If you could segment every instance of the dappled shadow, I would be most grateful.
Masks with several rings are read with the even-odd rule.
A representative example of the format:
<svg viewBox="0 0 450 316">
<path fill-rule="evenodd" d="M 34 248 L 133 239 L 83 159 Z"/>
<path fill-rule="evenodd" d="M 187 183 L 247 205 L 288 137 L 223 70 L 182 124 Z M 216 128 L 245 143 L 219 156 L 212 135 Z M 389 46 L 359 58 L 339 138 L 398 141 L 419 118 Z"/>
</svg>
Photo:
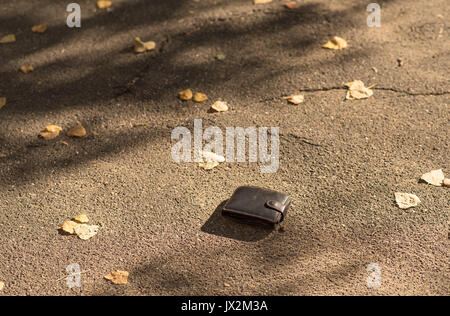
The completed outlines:
<svg viewBox="0 0 450 316">
<path fill-rule="evenodd" d="M 170 244 L 169 248 L 160 247 L 159 254 L 141 262 L 130 274 L 130 283 L 133 287 L 133 291 L 137 290 L 144 295 L 223 295 L 232 290 L 233 294 L 248 295 L 258 293 L 283 295 L 287 292 L 275 292 L 275 288 L 280 286 L 280 281 L 275 278 L 282 270 L 294 264 L 298 261 L 313 257 L 319 249 L 315 236 L 300 230 L 287 234 L 273 232 L 264 239 L 249 243 L 238 240 L 217 242 L 216 238 L 221 236 L 209 236 L 201 243 L 196 243 L 195 249 L 191 248 L 194 234 L 185 234 L 181 239 L 177 238 L 164 242 Z M 96 295 L 110 295 L 125 294 L 120 290 L 108 286 L 109 290 L 97 290 Z M 261 280 L 254 280 L 250 275 L 261 274 Z M 233 289 L 228 289 L 223 285 L 227 282 L 233 284 Z M 259 282 L 266 282 L 268 278 L 273 280 L 265 286 Z M 251 290 L 252 282 L 255 289 Z M 235 284 L 236 280 L 240 284 Z"/>
<path fill-rule="evenodd" d="M 4 71 L 4 78 L 8 78 L 8 82 L 4 81 L 0 84 L 0 90 L 7 92 L 9 103 L 6 114 L 23 114 L 44 112 L 67 108 L 88 107 L 103 102 L 107 102 L 128 90 L 130 83 L 134 84 L 145 75 L 156 77 L 151 86 L 147 86 L 146 96 L 155 101 L 161 100 L 188 80 L 192 85 L 201 82 L 213 82 L 218 87 L 244 71 L 250 74 L 256 70 L 264 68 L 269 75 L 279 67 L 270 56 L 262 56 L 258 58 L 241 56 L 238 63 L 218 63 L 213 56 L 206 62 L 198 63 L 191 60 L 182 65 L 176 64 L 176 58 L 189 50 L 200 48 L 206 44 L 230 43 L 248 36 L 257 38 L 271 34 L 280 34 L 294 27 L 306 27 L 315 25 L 325 21 L 333 21 L 333 32 L 351 26 L 354 12 L 364 12 L 364 4 L 357 4 L 343 11 L 334 12 L 318 4 L 307 4 L 294 11 L 279 9 L 259 14 L 255 22 L 250 14 L 238 14 L 238 17 L 222 20 L 218 18 L 200 19 L 187 27 L 180 26 L 166 29 L 166 34 L 161 34 L 161 25 L 163 21 L 169 21 L 188 8 L 187 1 L 153 1 L 135 1 L 121 4 L 110 12 L 103 12 L 83 18 L 82 29 L 72 30 L 63 24 L 55 25 L 38 42 L 24 31 L 25 42 L 22 54 L 17 54 L 19 42 L 5 49 L 1 57 L 9 63 L 17 65 L 20 60 L 26 60 L 35 54 L 39 55 L 40 65 L 33 75 L 34 81 L 24 80 L 16 68 Z M 318 34 L 303 33 L 301 37 L 284 39 L 281 49 L 295 50 L 298 57 L 308 53 L 308 47 L 319 44 L 331 34 L 324 25 L 320 27 L 322 31 Z M 158 42 L 157 51 L 135 56 L 132 51 L 132 35 L 138 28 L 141 37 Z M 17 21 L 15 17 L 1 21 L 12 30 Z M 33 25 L 31 19 L 26 17 L 19 25 Z M 65 42 L 73 51 L 62 52 Z M 250 22 L 235 23 L 241 16 Z M 232 1 L 238 6 L 247 1 Z M 177 109 L 165 106 L 164 111 Z M 140 28 L 145 26 L 147 30 L 143 33 Z M 122 42 L 126 36 L 129 44 Z M 221 72 L 225 76 L 215 76 Z M 31 94 L 33 102 L 29 102 Z M 230 44 L 231 49 L 237 48 Z"/>
<path fill-rule="evenodd" d="M 19 185 L 32 182 L 37 178 L 44 178 L 58 170 L 63 170 L 68 167 L 80 166 L 90 161 L 95 161 L 99 159 L 112 159 L 130 148 L 134 146 L 142 146 L 151 142 L 157 142 L 170 137 L 170 132 L 157 126 L 151 129 L 135 128 L 118 130 L 110 132 L 110 135 L 104 137 L 88 136 L 81 140 L 71 140 L 70 146 L 63 143 L 63 139 L 49 143 L 41 139 L 37 139 L 26 144 L 26 146 L 5 157 L 0 157 L 0 163 L 9 166 L 0 170 L 0 174 L 4 175 L 0 180 L 1 185 Z M 88 148 L 86 142 L 95 147 L 95 151 Z M 126 139 L 126 141 L 118 141 L 118 139 Z M 53 154 L 48 154 L 49 149 Z"/>
<path fill-rule="evenodd" d="M 64 158 L 53 155 L 43 155 L 43 148 L 59 146 L 56 144 L 25 140 L 10 132 L 18 123 L 9 126 L 8 122 L 32 122 L 36 133 L 50 121 L 69 115 L 90 123 L 89 129 L 98 129 L 100 120 L 113 119 L 122 114 L 126 117 L 138 112 L 153 115 L 177 115 L 181 105 L 173 99 L 176 92 L 187 85 L 211 91 L 212 97 L 221 97 L 220 93 L 235 91 L 240 86 L 244 87 L 242 94 L 249 89 L 261 90 L 265 81 L 274 80 L 284 72 L 322 68 L 323 63 L 350 63 L 352 58 L 365 53 L 360 50 L 346 55 L 347 60 L 337 59 L 321 60 L 311 64 L 282 65 L 275 54 L 287 51 L 300 58 L 309 54 L 327 38 L 341 29 L 354 25 L 354 12 L 364 12 L 365 3 L 359 3 L 339 11 L 333 11 L 320 4 L 306 4 L 291 12 L 277 5 L 253 9 L 252 13 L 248 13 L 248 2 L 241 0 L 229 1 L 226 8 L 238 8 L 227 16 L 227 9 L 214 14 L 217 5 L 207 1 L 195 6 L 187 1 L 134 1 L 116 3 L 112 11 L 93 10 L 92 4 L 80 3 L 84 11 L 81 29 L 68 29 L 63 18 L 58 18 L 44 35 L 34 35 L 26 28 L 39 22 L 32 15 L 33 10 L 65 12 L 65 4 L 47 1 L 38 7 L 32 6 L 17 17 L 17 10 L 9 10 L 0 17 L 7 30 L 14 33 L 18 28 L 18 42 L 1 47 L 0 56 L 4 61 L 2 78 L 9 78 L 0 82 L 0 91 L 8 97 L 8 104 L 0 111 L 0 117 L 7 129 L 0 132 L 0 144 L 3 156 L 1 163 L 20 162 L 19 166 L 10 166 L 1 177 L 1 182 L 19 184 L 46 170 L 46 166 L 66 166 L 108 155 L 116 148 L 123 149 L 150 141 L 155 133 L 145 131 L 138 142 L 129 142 L 137 130 L 129 130 L 116 134 L 110 129 L 102 132 L 107 143 L 97 137 L 87 137 L 82 146 L 89 153 L 82 158 L 74 154 Z M 132 36 L 155 40 L 158 44 L 156 51 L 136 56 L 132 51 Z M 272 34 L 279 43 L 264 43 L 258 49 L 268 49 L 267 54 L 252 53 L 254 44 Z M 186 26 L 178 22 L 191 7 L 200 16 Z M 18 66 L 33 61 L 37 64 L 35 73 L 24 75 L 17 71 Z M 213 57 L 222 50 L 229 56 L 223 63 Z M 293 34 L 288 31 L 303 26 L 307 32 Z M 200 52 L 202 57 L 186 59 L 196 51 Z M 165 129 L 168 136 L 170 129 L 150 124 L 149 128 Z M 240 48 L 241 54 L 229 55 Z M 207 44 L 214 47 L 216 51 L 206 48 Z"/>
<path fill-rule="evenodd" d="M 316 227 L 313 232 L 297 229 L 287 234 L 276 233 L 266 240 L 255 243 L 211 243 L 212 238 L 196 245 L 195 251 L 191 247 L 191 238 L 189 234 L 182 239 L 170 240 L 170 249 L 159 248 L 160 252 L 138 264 L 130 273 L 130 289 L 126 290 L 111 286 L 100 286 L 93 295 L 121 295 L 135 293 L 142 295 L 300 295 L 322 294 L 329 295 L 340 293 L 342 295 L 371 295 L 392 293 L 394 278 L 388 276 L 394 269 L 387 264 L 403 256 L 402 246 L 389 244 L 395 238 L 403 239 L 395 229 L 371 234 L 367 231 L 357 229 L 344 235 L 333 235 L 328 232 L 322 232 Z M 378 262 L 383 268 L 383 285 L 392 288 L 372 289 L 366 286 L 366 281 L 369 273 L 366 269 L 371 262 Z M 438 283 L 434 290 L 442 290 L 446 277 L 435 274 L 432 280 Z M 406 294 L 411 278 L 407 278 L 398 290 L 397 294 Z"/>
</svg>

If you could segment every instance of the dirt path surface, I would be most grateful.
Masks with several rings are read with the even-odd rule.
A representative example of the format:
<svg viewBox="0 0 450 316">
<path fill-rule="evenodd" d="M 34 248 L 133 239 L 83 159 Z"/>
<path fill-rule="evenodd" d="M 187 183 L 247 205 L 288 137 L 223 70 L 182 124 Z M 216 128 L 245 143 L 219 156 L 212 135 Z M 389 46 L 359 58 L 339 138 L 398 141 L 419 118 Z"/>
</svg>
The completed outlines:
<svg viewBox="0 0 450 316">
<path fill-rule="evenodd" d="M 446 0 L 412 1 L 378 1 L 382 7 L 382 27 L 369 29 L 366 24 L 368 1 L 301 1 L 300 9 L 286 10 L 280 1 L 255 7 L 251 0 L 164 0 L 115 0 L 109 10 L 97 10 L 94 1 L 78 0 L 82 10 L 82 28 L 72 30 L 65 25 L 67 1 L 0 1 L 0 37 L 14 32 L 18 41 L 0 46 L 0 95 L 8 98 L 0 113 L 0 281 L 6 284 L 0 295 L 436 295 L 449 295 L 450 286 L 448 227 L 450 190 L 417 183 L 422 173 L 441 168 L 450 176 L 449 44 Z M 225 163 L 207 172 L 194 163 L 176 164 L 171 160 L 171 134 L 174 127 L 185 126 L 192 130 L 194 119 L 203 119 L 203 127 L 280 127 L 280 168 L 275 174 L 261 174 L 257 163 Z M 285 232 L 268 231 L 231 222 L 220 217 L 220 205 L 240 185 L 256 185 L 288 193 L 294 201 L 285 223 Z M 59 234 L 56 227 L 80 212 L 87 212 L 92 223 L 102 225 L 98 235 L 88 241 Z M 50 142 L 36 137 L 47 124 L 59 124 L 65 131 L 79 120 L 89 132 L 84 139 L 70 139 L 63 134 Z M 376 84 L 373 97 L 359 101 L 345 101 L 344 83 L 358 79 L 369 85 Z M 415 193 L 423 201 L 420 207 L 403 211 L 394 205 L 394 195 L 396 191 Z M 82 270 L 82 287 L 69 289 L 65 282 L 67 265 L 77 262 Z M 188 88 L 208 94 L 210 100 L 203 104 L 178 101 L 177 92 Z M 113 270 L 130 271 L 129 285 L 113 286 L 102 277 Z M 156 41 L 156 51 L 137 55 L 132 52 L 133 37 Z M 336 35 L 348 39 L 350 48 L 340 51 L 322 50 L 321 45 Z M 370 289 L 366 283 L 369 263 L 380 265 L 382 286 Z M 231 111 L 218 114 L 207 113 L 211 102 L 220 98 L 231 104 Z M 305 94 L 305 102 L 299 106 L 289 105 L 282 97 L 297 92 Z M 31 25 L 48 23 L 48 31 L 42 34 L 31 33 Z M 25 75 L 17 70 L 26 63 L 35 66 L 35 72 Z M 219 53 L 227 57 L 217 61 Z"/>
</svg>

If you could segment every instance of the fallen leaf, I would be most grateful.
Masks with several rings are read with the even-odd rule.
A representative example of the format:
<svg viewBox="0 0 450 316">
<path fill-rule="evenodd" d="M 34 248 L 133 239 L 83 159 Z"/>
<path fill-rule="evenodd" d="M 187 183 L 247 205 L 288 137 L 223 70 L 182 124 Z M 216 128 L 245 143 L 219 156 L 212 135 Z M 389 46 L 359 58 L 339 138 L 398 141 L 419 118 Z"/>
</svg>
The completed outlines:
<svg viewBox="0 0 450 316">
<path fill-rule="evenodd" d="M 267 4 L 272 2 L 272 0 L 254 0 L 254 4 L 256 5 L 263 4 Z"/>
<path fill-rule="evenodd" d="M 207 162 L 201 162 L 200 161 L 199 166 L 202 168 L 206 170 L 211 170 L 218 166 L 220 164 L 216 161 L 209 161 Z"/>
<path fill-rule="evenodd" d="M 225 157 L 222 156 L 212 152 L 202 151 L 201 154 L 202 158 L 204 162 L 218 162 L 220 163 L 225 162 Z"/>
<path fill-rule="evenodd" d="M 225 282 L 224 285 L 226 287 L 231 287 L 231 285 L 230 284 Z"/>
<path fill-rule="evenodd" d="M 348 83 L 344 85 L 347 86 L 349 90 L 347 93 L 346 98 L 348 100 L 353 100 L 366 99 L 372 96 L 373 94 L 373 90 L 369 87 L 365 87 L 365 86 L 363 82 L 359 80 L 355 80 L 355 81 Z"/>
<path fill-rule="evenodd" d="M 71 234 L 75 234 L 75 228 L 80 225 L 79 223 L 72 221 L 65 221 L 61 227 L 61 230 L 66 233 Z"/>
<path fill-rule="evenodd" d="M 328 42 L 321 47 L 334 50 L 340 50 L 348 47 L 348 44 L 346 40 L 340 37 L 336 36 L 335 36 Z"/>
<path fill-rule="evenodd" d="M 40 24 L 42 25 L 37 25 L 32 27 L 32 32 L 39 33 L 44 33 L 47 29 L 47 25 L 45 24 Z"/>
<path fill-rule="evenodd" d="M 416 195 L 407 193 L 401 193 L 397 192 L 396 194 L 395 192 L 395 198 L 398 206 L 402 209 L 408 209 L 413 207 L 417 207 L 421 202 L 419 198 Z"/>
<path fill-rule="evenodd" d="M 206 170 L 211 170 L 218 166 L 221 163 L 225 162 L 225 157 L 222 156 L 212 152 L 205 151 L 201 151 L 200 153 L 201 159 L 202 160 L 199 164 L 199 168 L 200 167 Z"/>
<path fill-rule="evenodd" d="M 300 7 L 301 5 L 300 3 L 293 1 L 289 2 L 288 2 L 284 4 L 285 7 L 289 9 L 296 9 Z"/>
<path fill-rule="evenodd" d="M 448 187 L 450 187 L 450 179 L 446 178 L 448 179 L 444 179 L 443 184 L 443 186 Z"/>
<path fill-rule="evenodd" d="M 62 128 L 56 125 L 48 125 L 44 130 L 40 132 L 40 136 L 46 140 L 51 140 L 57 137 L 62 130 Z"/>
<path fill-rule="evenodd" d="M 5 283 L 4 282 L 0 282 L 0 291 L 2 291 L 4 289 L 5 285 Z"/>
<path fill-rule="evenodd" d="M 69 143 L 65 141 L 62 141 L 61 144 L 67 146 L 69 146 Z"/>
<path fill-rule="evenodd" d="M 124 285 L 128 284 L 128 282 L 129 272 L 125 271 L 119 271 L 121 270 L 113 272 L 103 277 L 105 278 L 105 279 L 110 281 L 114 284 L 119 285 Z"/>
<path fill-rule="evenodd" d="M 304 102 L 304 95 L 292 95 L 282 98 L 284 99 L 291 103 L 296 105 L 300 104 Z"/>
<path fill-rule="evenodd" d="M 187 89 L 178 93 L 178 96 L 181 100 L 186 101 L 191 100 L 193 97 L 193 93 L 191 89 Z"/>
<path fill-rule="evenodd" d="M 59 133 L 55 133 L 44 131 L 43 131 L 39 134 L 43 139 L 47 140 L 51 140 L 56 138 L 57 136 L 58 138 Z"/>
<path fill-rule="evenodd" d="M 85 224 L 89 222 L 89 220 L 87 214 L 83 213 L 82 213 L 78 215 L 73 218 L 73 222 L 74 221 L 81 224 Z"/>
<path fill-rule="evenodd" d="M 222 61 L 226 59 L 226 56 L 223 54 L 218 54 L 216 57 L 217 60 Z"/>
<path fill-rule="evenodd" d="M 62 130 L 62 128 L 60 126 L 56 125 L 47 125 L 45 129 L 46 131 L 51 132 L 61 132 Z"/>
<path fill-rule="evenodd" d="M 0 97 L 0 109 L 6 105 L 6 97 Z"/>
<path fill-rule="evenodd" d="M 7 35 L 0 39 L 0 44 L 4 44 L 11 43 L 16 41 L 16 38 L 14 34 L 10 34 L 8 35 Z"/>
<path fill-rule="evenodd" d="M 112 4 L 112 2 L 110 1 L 101 0 L 97 2 L 97 7 L 100 9 L 102 9 L 110 7 Z"/>
<path fill-rule="evenodd" d="M 223 112 L 228 111 L 229 108 L 227 103 L 222 101 L 217 101 L 211 106 L 211 110 L 212 110 L 216 112 Z"/>
<path fill-rule="evenodd" d="M 77 236 L 81 239 L 84 240 L 88 240 L 97 235 L 99 228 L 99 226 L 95 225 L 80 224 L 74 228 L 74 231 Z"/>
<path fill-rule="evenodd" d="M 135 38 L 134 52 L 137 53 L 142 53 L 148 51 L 154 50 L 156 48 L 156 44 L 154 41 L 144 42 L 138 37 Z"/>
<path fill-rule="evenodd" d="M 438 170 L 434 170 L 430 172 L 423 175 L 422 176 L 420 180 L 428 184 L 439 187 L 443 185 L 443 182 L 445 178 L 442 168 Z"/>
<path fill-rule="evenodd" d="M 80 124 L 77 125 L 77 126 L 71 129 L 67 132 L 67 136 L 70 137 L 76 137 L 81 138 L 86 136 L 86 129 Z"/>
<path fill-rule="evenodd" d="M 60 133 L 54 133 L 45 131 L 41 131 L 43 132 L 40 132 L 40 136 L 45 140 L 51 140 L 56 138 L 59 134 Z"/>
<path fill-rule="evenodd" d="M 196 92 L 198 93 L 195 93 L 193 97 L 193 101 L 199 103 L 206 101 L 208 98 L 206 94 L 200 93 Z"/>
<path fill-rule="evenodd" d="M 34 67 L 31 65 L 24 65 L 20 67 L 20 70 L 24 73 L 26 74 L 34 71 Z"/>
</svg>

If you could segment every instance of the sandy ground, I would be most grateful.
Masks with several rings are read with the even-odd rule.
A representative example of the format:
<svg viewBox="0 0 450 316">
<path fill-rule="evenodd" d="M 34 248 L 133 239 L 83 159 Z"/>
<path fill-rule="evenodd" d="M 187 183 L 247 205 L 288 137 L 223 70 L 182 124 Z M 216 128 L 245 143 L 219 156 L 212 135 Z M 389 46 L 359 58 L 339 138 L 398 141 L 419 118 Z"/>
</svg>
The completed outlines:
<svg viewBox="0 0 450 316">
<path fill-rule="evenodd" d="M 72 30 L 65 25 L 67 1 L 0 1 L 0 36 L 15 33 L 18 41 L 0 46 L 0 95 L 8 98 L 0 112 L 0 281 L 6 284 L 0 295 L 449 295 L 449 190 L 417 183 L 422 173 L 441 168 L 450 176 L 449 81 L 448 1 L 379 1 L 382 7 L 382 27 L 367 28 L 367 1 L 301 1 L 300 9 L 286 10 L 280 1 L 257 7 L 249 0 L 207 0 L 193 1 L 114 0 L 110 10 L 97 10 L 94 1 L 79 0 L 82 10 L 82 28 Z M 262 174 L 256 163 L 225 163 L 207 172 L 194 163 L 175 164 L 171 158 L 171 132 L 180 125 L 192 129 L 194 119 L 203 119 L 203 127 L 280 127 L 280 168 L 275 174 Z M 229 222 L 220 216 L 220 205 L 240 185 L 256 185 L 288 193 L 294 201 L 281 233 Z M 87 212 L 93 224 L 102 225 L 98 235 L 88 241 L 59 234 L 56 227 L 80 212 Z M 66 130 L 80 121 L 89 133 L 84 139 L 70 139 L 63 134 L 50 142 L 36 137 L 47 124 L 58 124 Z M 372 99 L 345 102 L 344 83 L 358 79 L 376 85 Z M 420 207 L 403 211 L 394 205 L 394 195 L 396 191 L 415 193 L 423 201 Z M 69 289 L 65 282 L 67 265 L 77 262 L 82 270 L 82 287 Z M 209 101 L 202 104 L 178 101 L 177 92 L 188 88 L 208 94 Z M 114 286 L 102 278 L 114 269 L 130 271 L 129 285 Z M 156 41 L 156 51 L 138 55 L 132 53 L 133 37 Z M 340 51 L 323 50 L 320 46 L 336 34 L 349 40 L 350 48 Z M 373 262 L 380 266 L 382 286 L 378 288 L 367 287 L 368 265 Z M 210 104 L 218 98 L 228 102 L 232 110 L 218 114 L 207 113 Z M 298 92 L 305 95 L 305 102 L 298 106 L 290 105 L 281 97 Z M 48 23 L 48 32 L 40 34 L 31 33 L 31 25 Z M 35 72 L 25 75 L 17 70 L 26 63 L 35 66 Z M 227 56 L 223 62 L 214 58 L 219 54 Z"/>
</svg>

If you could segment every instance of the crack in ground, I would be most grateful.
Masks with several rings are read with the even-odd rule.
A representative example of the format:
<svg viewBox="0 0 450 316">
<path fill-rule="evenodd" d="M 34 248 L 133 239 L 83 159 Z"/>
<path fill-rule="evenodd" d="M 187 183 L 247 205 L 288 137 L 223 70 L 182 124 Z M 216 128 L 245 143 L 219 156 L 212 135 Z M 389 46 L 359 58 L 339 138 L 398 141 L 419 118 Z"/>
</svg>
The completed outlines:
<svg viewBox="0 0 450 316">
<path fill-rule="evenodd" d="M 394 88 L 384 87 L 375 87 L 371 90 L 389 91 L 391 92 L 404 94 L 410 96 L 441 96 L 450 94 L 450 91 L 436 92 L 412 92 L 398 89 Z M 344 91 L 348 91 L 348 88 L 340 86 L 336 86 L 332 87 L 312 88 L 304 88 L 296 91 L 300 93 L 303 92 L 325 92 L 335 90 Z M 269 97 L 267 98 L 260 99 L 260 102 L 280 101 L 278 97 Z"/>
<path fill-rule="evenodd" d="M 305 137 L 297 135 L 292 133 L 287 133 L 289 134 L 281 134 L 279 135 L 286 138 L 291 137 L 302 142 L 311 146 L 318 147 L 325 147 L 325 146 Z"/>
<path fill-rule="evenodd" d="M 412 92 L 399 89 L 395 88 L 385 87 L 373 87 L 372 90 L 376 90 L 389 91 L 397 93 L 401 93 L 412 96 L 439 96 L 446 95 L 450 94 L 450 91 L 436 92 Z M 311 88 L 305 88 L 297 91 L 300 92 L 322 92 L 334 90 L 343 90 L 347 91 L 348 89 L 346 87 L 338 86 L 340 87 L 337 86 L 333 87 Z"/>
<path fill-rule="evenodd" d="M 122 91 L 118 92 L 115 96 L 115 98 L 117 98 L 129 92 L 131 88 L 135 86 L 137 82 L 139 82 L 146 74 L 149 70 L 151 65 L 152 60 L 161 54 L 164 53 L 171 41 L 172 40 L 170 35 L 166 35 L 166 36 L 165 40 L 161 42 L 159 49 L 156 50 L 156 52 L 149 60 L 140 72 L 130 81 L 126 84 Z"/>
<path fill-rule="evenodd" d="M 439 96 L 446 95 L 450 94 L 450 91 L 436 92 L 414 92 L 406 91 L 394 88 L 384 87 L 376 87 L 371 89 L 376 90 L 378 90 L 389 91 L 397 93 L 401 93 L 412 96 Z"/>
<path fill-rule="evenodd" d="M 146 74 L 150 68 L 152 59 L 155 58 L 166 51 L 167 47 L 171 42 L 173 38 L 169 35 L 166 35 L 166 39 L 162 42 L 159 48 L 156 52 L 150 59 L 145 66 L 132 80 L 128 82 L 122 90 L 115 95 L 115 99 L 129 92 Z M 441 96 L 450 94 L 450 91 L 434 92 L 436 91 L 426 92 L 411 92 L 411 91 L 388 87 L 373 87 L 372 90 L 388 91 L 402 94 L 410 96 Z M 209 21 L 212 22 L 229 20 L 233 20 L 242 16 L 247 16 L 249 13 L 232 13 L 225 17 L 218 17 L 210 18 L 203 22 L 193 24 L 194 28 L 203 25 Z M 300 92 L 322 92 L 336 90 L 349 90 L 345 87 L 341 86 L 331 86 L 333 87 L 310 88 L 305 88 L 297 91 Z M 261 13 L 265 14 L 282 13 L 282 10 L 260 9 L 254 9 L 252 13 Z M 176 37 L 189 35 L 189 31 L 184 31 L 174 35 L 172 37 Z M 277 98 L 271 97 L 260 101 L 269 101 Z M 283 12 L 293 13 L 297 13 L 292 11 L 287 10 Z"/>
</svg>

